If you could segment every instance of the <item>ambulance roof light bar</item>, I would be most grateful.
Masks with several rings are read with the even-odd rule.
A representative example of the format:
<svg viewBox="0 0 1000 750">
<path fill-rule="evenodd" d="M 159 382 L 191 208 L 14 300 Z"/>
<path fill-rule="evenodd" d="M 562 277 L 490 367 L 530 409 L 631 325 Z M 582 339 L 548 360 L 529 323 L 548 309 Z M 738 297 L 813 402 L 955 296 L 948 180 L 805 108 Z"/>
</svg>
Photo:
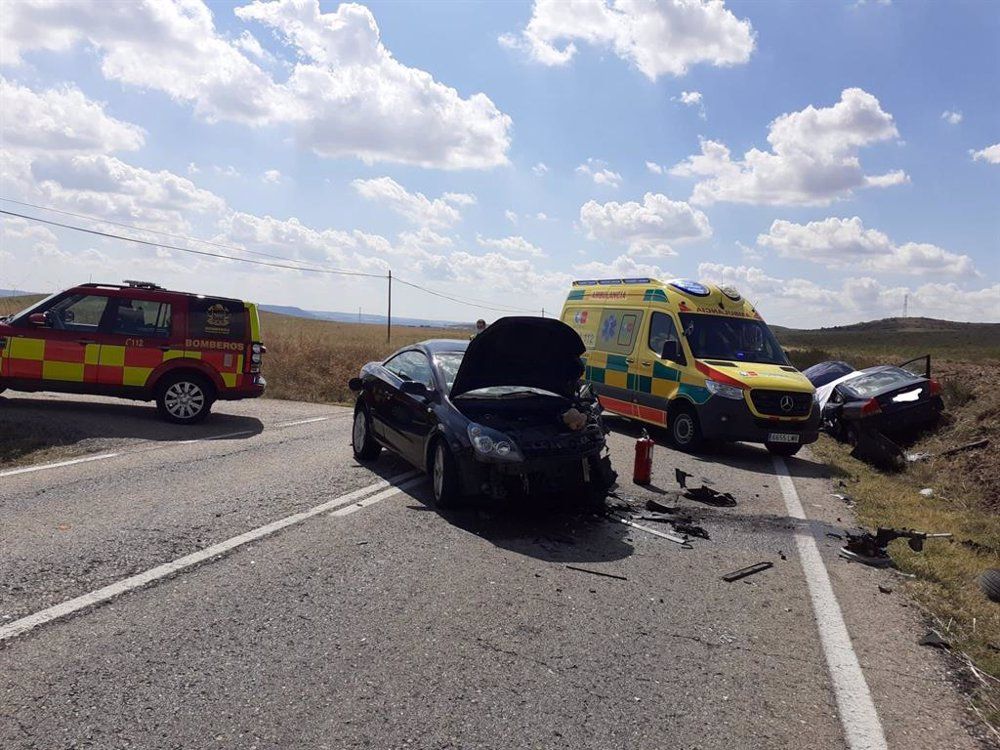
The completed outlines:
<svg viewBox="0 0 1000 750">
<path fill-rule="evenodd" d="M 134 288 L 154 290 L 160 290 L 164 288 L 152 282 L 136 280 L 123 279 L 123 285 L 130 288 Z"/>
<path fill-rule="evenodd" d="M 612 285 L 623 284 L 643 284 L 660 283 L 655 279 L 644 277 L 640 278 L 627 278 L 579 280 L 572 281 L 574 286 Z"/>
</svg>

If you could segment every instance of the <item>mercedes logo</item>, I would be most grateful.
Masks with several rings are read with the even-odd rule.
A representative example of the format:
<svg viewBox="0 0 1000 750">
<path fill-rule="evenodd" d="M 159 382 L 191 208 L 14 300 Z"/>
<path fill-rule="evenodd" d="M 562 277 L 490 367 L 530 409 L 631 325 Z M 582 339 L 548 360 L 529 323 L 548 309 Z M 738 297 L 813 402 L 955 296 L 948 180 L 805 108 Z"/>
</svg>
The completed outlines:
<svg viewBox="0 0 1000 750">
<path fill-rule="evenodd" d="M 790 395 L 786 395 L 781 398 L 780 403 L 780 407 L 784 412 L 788 412 L 792 410 L 794 406 L 794 400 Z"/>
</svg>

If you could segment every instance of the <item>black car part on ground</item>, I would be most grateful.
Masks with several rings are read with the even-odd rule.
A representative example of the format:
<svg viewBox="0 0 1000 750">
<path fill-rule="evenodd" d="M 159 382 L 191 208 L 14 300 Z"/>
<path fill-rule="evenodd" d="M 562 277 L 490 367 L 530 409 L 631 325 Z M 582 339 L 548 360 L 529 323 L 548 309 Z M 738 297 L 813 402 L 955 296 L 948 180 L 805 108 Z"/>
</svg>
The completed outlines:
<svg viewBox="0 0 1000 750">
<path fill-rule="evenodd" d="M 848 534 L 848 542 L 841 549 L 839 553 L 841 557 L 875 567 L 892 567 L 893 562 L 887 551 L 888 544 L 897 539 L 906 539 L 909 547 L 916 552 L 922 551 L 925 540 L 931 538 L 950 538 L 952 533 L 932 533 L 903 529 L 878 527 L 875 534 L 864 532 L 860 534 Z"/>
</svg>

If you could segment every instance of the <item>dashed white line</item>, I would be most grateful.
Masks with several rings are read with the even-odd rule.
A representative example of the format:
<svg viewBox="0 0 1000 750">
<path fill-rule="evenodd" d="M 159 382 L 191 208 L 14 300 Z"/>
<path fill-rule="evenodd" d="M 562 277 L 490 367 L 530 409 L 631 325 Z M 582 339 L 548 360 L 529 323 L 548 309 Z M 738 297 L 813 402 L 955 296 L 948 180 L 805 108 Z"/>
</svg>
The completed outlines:
<svg viewBox="0 0 1000 750">
<path fill-rule="evenodd" d="M 330 417 L 322 416 L 318 417 L 309 418 L 286 422 L 281 422 L 274 425 L 276 427 L 287 427 L 325 421 Z"/>
<path fill-rule="evenodd" d="M 867 683 L 852 645 L 847 628 L 814 536 L 808 531 L 796 528 L 794 535 L 818 627 L 822 647 L 830 672 L 842 727 L 849 750 L 886 750 L 887 745 L 882 726 Z M 807 520 L 793 482 L 782 457 L 774 456 L 774 467 L 789 516 L 803 521 Z"/>
<path fill-rule="evenodd" d="M 225 554 L 236 548 L 273 534 L 278 531 L 357 500 L 377 491 L 372 503 L 387 498 L 423 480 L 415 470 L 385 480 L 381 480 L 340 496 L 304 511 L 286 517 L 167 563 L 19 619 L 0 628 L 0 641 L 16 637 L 47 623 L 109 600 L 215 557 Z"/>
<path fill-rule="evenodd" d="M 51 469 L 89 462 L 113 458 L 122 454 L 116 452 L 87 456 L 80 458 L 51 463 L 28 466 L 22 468 L 0 471 L 0 478 Z"/>
</svg>

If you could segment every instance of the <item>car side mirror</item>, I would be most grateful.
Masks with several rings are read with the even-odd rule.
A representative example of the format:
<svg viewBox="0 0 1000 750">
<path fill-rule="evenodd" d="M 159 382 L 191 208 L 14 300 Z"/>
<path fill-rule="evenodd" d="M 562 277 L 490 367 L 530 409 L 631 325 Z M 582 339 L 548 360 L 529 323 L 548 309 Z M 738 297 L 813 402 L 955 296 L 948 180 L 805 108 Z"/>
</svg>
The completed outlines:
<svg viewBox="0 0 1000 750">
<path fill-rule="evenodd" d="M 38 327 L 45 327 L 49 325 L 49 318 L 47 313 L 34 313 L 29 316 L 28 320 L 31 325 Z"/>
<path fill-rule="evenodd" d="M 400 391 L 402 393 L 426 399 L 430 398 L 431 392 L 424 383 L 418 381 L 409 380 L 401 382 Z"/>
<path fill-rule="evenodd" d="M 660 355 L 661 359 L 672 361 L 678 361 L 680 357 L 680 352 L 679 343 L 675 340 L 668 340 L 664 342 Z"/>
<path fill-rule="evenodd" d="M 351 391 L 355 392 L 359 392 L 363 390 L 364 386 L 363 380 L 359 377 L 352 377 L 348 382 L 348 386 Z"/>
</svg>

